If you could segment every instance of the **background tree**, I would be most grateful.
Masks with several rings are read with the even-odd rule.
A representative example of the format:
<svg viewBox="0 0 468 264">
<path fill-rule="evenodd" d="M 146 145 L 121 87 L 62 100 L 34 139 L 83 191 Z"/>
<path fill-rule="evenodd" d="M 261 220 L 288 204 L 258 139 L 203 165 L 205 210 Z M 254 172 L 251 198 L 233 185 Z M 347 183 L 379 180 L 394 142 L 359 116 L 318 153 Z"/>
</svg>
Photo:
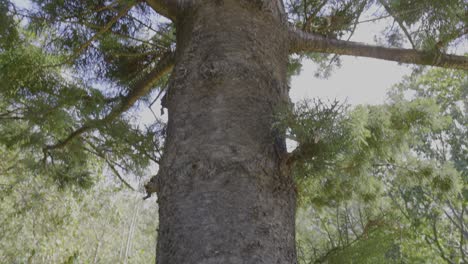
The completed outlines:
<svg viewBox="0 0 468 264">
<path fill-rule="evenodd" d="M 333 164 L 318 171 L 315 160 L 304 160 L 296 175 L 302 175 L 307 191 L 302 191 L 304 210 L 300 212 L 298 219 L 298 237 L 302 263 L 462 263 L 466 261 L 467 248 L 466 237 L 466 210 L 467 202 L 466 191 L 468 187 L 466 176 L 466 128 L 466 87 L 468 79 L 465 72 L 434 69 L 426 72 L 413 74 L 392 89 L 389 94 L 389 104 L 369 107 L 358 106 L 334 122 L 324 123 L 315 121 L 302 126 L 299 132 L 293 129 L 291 133 L 296 135 L 311 124 L 320 123 L 322 129 L 336 131 L 347 131 L 341 135 L 350 135 L 362 143 L 341 144 L 341 148 L 334 148 L 319 159 L 319 164 Z M 299 108 L 295 118 L 286 119 L 295 124 L 304 121 L 302 117 L 307 115 L 319 120 L 327 113 L 313 108 Z M 322 139 L 327 147 L 333 142 L 338 142 L 331 133 L 325 133 L 326 137 Z M 339 164 L 356 164 L 345 168 Z M 322 149 L 317 141 L 315 149 Z"/>
<path fill-rule="evenodd" d="M 155 237 L 157 223 L 153 220 L 157 210 L 150 204 L 143 202 L 141 192 L 132 191 L 111 178 L 103 176 L 102 164 L 94 160 L 95 176 L 93 186 L 86 190 L 74 186 L 60 187 L 50 173 L 40 174 L 32 173 L 28 166 L 17 162 L 23 154 L 19 149 L 6 149 L 2 147 L 0 154 L 0 211 L 0 263 L 143 263 L 154 260 Z"/>
<path fill-rule="evenodd" d="M 417 3 L 397 1 L 291 1 L 284 5 L 282 1 L 175 1 L 46 1 L 38 0 L 28 9 L 22 9 L 8 1 L 2 1 L 2 53 L 0 57 L 3 105 L 2 143 L 10 148 L 15 147 L 32 153 L 28 167 L 35 172 L 51 171 L 57 182 L 62 185 L 70 183 L 85 187 L 91 182 L 92 155 L 105 162 L 123 182 L 122 172 L 143 174 L 142 169 L 154 163 L 159 165 L 159 172 L 146 187 L 149 193 L 158 192 L 160 224 L 157 259 L 162 263 L 211 262 L 252 263 L 294 262 L 296 258 L 294 230 L 296 183 L 303 180 L 290 172 L 298 166 L 307 168 L 305 160 L 314 160 L 313 144 L 320 143 L 321 133 L 304 137 L 295 153 L 286 153 L 284 126 L 276 126 L 275 113 L 289 106 L 287 73 L 290 54 L 297 53 L 323 60 L 313 52 L 370 57 L 408 63 L 467 69 L 467 57 L 442 53 L 464 35 L 465 11 L 463 1 L 421 1 Z M 413 49 L 378 47 L 342 39 L 349 38 L 359 22 L 360 13 L 377 6 L 384 6 L 386 15 L 393 16 L 404 34 L 413 45 Z M 147 127 L 132 122 L 131 108 L 146 98 L 148 106 L 164 92 L 161 104 L 170 114 L 167 128 L 159 122 Z M 332 135 L 346 143 L 356 140 L 361 149 L 350 155 L 355 159 L 342 166 L 353 169 L 369 167 L 368 154 L 371 149 L 383 158 L 391 147 L 365 146 L 368 130 L 362 125 L 355 139 L 337 134 Z M 363 108 L 358 110 L 357 127 L 368 120 L 379 129 L 377 116 Z M 29 30 L 18 29 L 14 24 L 21 19 Z M 403 112 L 404 121 L 412 121 L 412 112 Z M 162 159 L 160 154 L 162 135 L 166 135 Z M 398 131 L 407 136 L 409 127 L 401 126 Z M 390 40 L 398 39 L 399 32 L 392 32 Z M 153 11 L 169 19 L 156 18 Z M 318 170 L 327 165 L 315 163 Z M 393 140 L 404 140 L 400 136 L 394 135 Z M 297 68 L 297 57 L 293 57 Z"/>
</svg>

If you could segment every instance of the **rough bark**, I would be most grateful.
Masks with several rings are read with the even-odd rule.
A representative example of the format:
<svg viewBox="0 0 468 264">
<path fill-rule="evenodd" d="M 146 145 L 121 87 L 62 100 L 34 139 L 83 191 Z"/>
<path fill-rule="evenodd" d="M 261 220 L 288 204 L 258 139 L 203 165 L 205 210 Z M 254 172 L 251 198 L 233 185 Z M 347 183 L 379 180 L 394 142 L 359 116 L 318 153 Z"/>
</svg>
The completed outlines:
<svg viewBox="0 0 468 264">
<path fill-rule="evenodd" d="M 283 11 L 277 1 L 212 0 L 208 1 L 193 1 L 192 5 L 178 12 L 177 21 L 177 42 L 176 61 L 165 102 L 169 115 L 166 145 L 158 176 L 153 181 L 157 187 L 160 219 L 157 252 L 157 263 L 296 263 L 295 240 L 295 193 L 291 176 L 287 170 L 282 170 L 281 165 L 286 153 L 284 138 L 272 128 L 274 112 L 288 102 L 286 70 L 289 49 L 287 28 L 284 24 Z"/>
</svg>

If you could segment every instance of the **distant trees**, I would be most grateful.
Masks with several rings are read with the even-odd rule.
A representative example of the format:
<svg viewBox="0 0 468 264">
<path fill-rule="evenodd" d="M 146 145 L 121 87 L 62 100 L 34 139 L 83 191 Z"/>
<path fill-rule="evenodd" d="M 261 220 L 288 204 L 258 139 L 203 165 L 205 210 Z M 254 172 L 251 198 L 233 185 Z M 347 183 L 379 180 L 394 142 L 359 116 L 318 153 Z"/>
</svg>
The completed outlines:
<svg viewBox="0 0 468 264">
<path fill-rule="evenodd" d="M 332 125 L 334 132 L 339 124 L 351 124 L 345 135 L 352 135 L 352 144 L 343 144 L 336 154 L 324 158 L 319 164 L 334 164 L 323 170 L 319 170 L 306 160 L 299 173 L 304 176 L 305 186 L 304 209 L 298 215 L 298 234 L 300 263 L 465 263 L 468 255 L 467 233 L 468 179 L 467 130 L 468 122 L 468 81 L 466 72 L 434 69 L 409 76 L 390 91 L 388 104 L 380 106 L 359 106 L 342 115 L 343 119 Z M 322 111 L 312 115 L 319 119 L 328 112 Z M 324 138 L 324 142 L 341 142 Z M 337 164 L 334 157 L 341 158 Z M 324 133 L 332 137 L 333 133 Z M 310 172 L 303 169 L 312 168 Z"/>
<path fill-rule="evenodd" d="M 19 150 L 0 147 L 0 263 L 145 263 L 154 260 L 156 229 L 157 223 L 153 220 L 158 211 L 151 204 L 143 202 L 141 193 L 130 191 L 107 177 L 99 176 L 92 187 L 86 190 L 74 187 L 59 188 L 48 174 L 32 174 L 22 163 L 18 163 L 19 156 L 23 155 Z M 99 171 L 102 167 L 99 163 L 95 163 L 95 169 Z"/>
</svg>

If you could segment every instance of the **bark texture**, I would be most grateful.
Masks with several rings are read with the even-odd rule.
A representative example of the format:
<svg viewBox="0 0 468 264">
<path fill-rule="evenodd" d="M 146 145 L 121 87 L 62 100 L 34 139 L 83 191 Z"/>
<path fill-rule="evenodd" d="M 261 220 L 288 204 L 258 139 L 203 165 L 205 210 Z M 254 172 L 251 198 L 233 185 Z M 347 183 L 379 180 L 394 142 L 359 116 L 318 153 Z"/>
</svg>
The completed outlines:
<svg viewBox="0 0 468 264">
<path fill-rule="evenodd" d="M 296 263 L 295 240 L 295 193 L 291 176 L 287 171 L 281 169 L 281 163 L 286 154 L 284 138 L 272 129 L 274 112 L 289 102 L 286 75 L 288 52 L 288 34 L 282 7 L 277 1 L 211 0 L 195 2 L 177 15 L 177 44 L 176 61 L 165 102 L 169 116 L 165 154 L 161 162 L 159 175 L 155 180 L 157 185 L 160 223 L 157 251 L 157 263 Z"/>
</svg>

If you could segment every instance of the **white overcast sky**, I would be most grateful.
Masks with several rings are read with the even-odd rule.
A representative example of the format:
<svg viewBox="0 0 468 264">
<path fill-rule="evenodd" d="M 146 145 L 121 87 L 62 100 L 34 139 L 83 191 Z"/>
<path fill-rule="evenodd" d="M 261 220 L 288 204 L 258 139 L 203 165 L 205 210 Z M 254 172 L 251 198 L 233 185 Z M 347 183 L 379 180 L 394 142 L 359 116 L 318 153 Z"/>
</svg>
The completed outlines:
<svg viewBox="0 0 468 264">
<path fill-rule="evenodd" d="M 290 95 L 293 102 L 304 99 L 311 98 L 338 99 L 342 101 L 346 100 L 349 104 L 380 104 L 384 102 L 388 89 L 394 84 L 400 81 L 404 75 L 410 73 L 410 68 L 396 63 L 364 58 L 342 57 L 342 67 L 334 71 L 328 79 L 319 79 L 313 76 L 317 69 L 317 65 L 309 61 L 305 61 L 300 75 L 292 78 Z"/>
<path fill-rule="evenodd" d="M 399 82 L 403 76 L 411 72 L 410 66 L 400 64 L 393 62 L 367 58 L 361 58 L 349 56 L 341 56 L 342 67 L 335 70 L 328 79 L 320 79 L 313 76 L 317 69 L 317 65 L 310 61 L 304 61 L 301 74 L 292 79 L 290 95 L 294 102 L 308 98 L 315 98 L 347 100 L 347 102 L 354 105 L 359 104 L 379 104 L 383 103 L 386 97 L 386 93 L 391 86 Z M 391 18 L 387 18 L 373 22 L 362 23 L 357 27 L 356 31 L 351 40 L 375 45 L 374 36 L 378 36 L 385 27 L 393 22 Z M 363 15 L 360 20 L 367 20 L 373 13 L 380 10 L 372 10 Z"/>
</svg>

